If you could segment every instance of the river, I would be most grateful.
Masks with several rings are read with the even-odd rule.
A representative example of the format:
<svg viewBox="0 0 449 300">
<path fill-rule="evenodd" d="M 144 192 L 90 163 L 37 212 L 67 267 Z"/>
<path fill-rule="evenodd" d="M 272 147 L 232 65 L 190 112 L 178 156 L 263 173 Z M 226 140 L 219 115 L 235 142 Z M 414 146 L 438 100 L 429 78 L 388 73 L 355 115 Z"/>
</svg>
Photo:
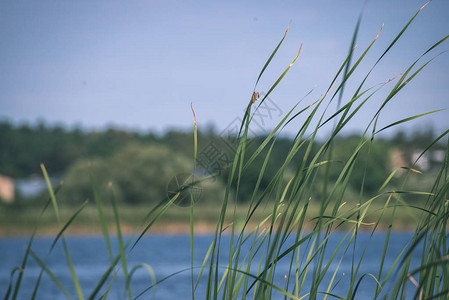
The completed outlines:
<svg viewBox="0 0 449 300">
<path fill-rule="evenodd" d="M 188 235 L 151 235 L 143 238 L 131 252 L 127 252 L 128 269 L 143 262 L 152 267 L 158 281 L 181 270 L 181 272 L 165 280 L 138 299 L 150 299 L 154 291 L 155 299 L 191 299 L 190 246 L 190 239 Z M 65 238 L 84 294 L 89 295 L 108 267 L 110 261 L 103 237 L 78 236 Z M 58 241 L 57 246 L 48 254 L 53 238 L 40 237 L 35 239 L 32 248 L 48 266 L 76 299 L 76 294 L 64 253 L 61 241 Z M 24 238 L 0 238 L 0 296 L 2 300 L 8 287 L 11 270 L 21 264 L 28 240 Z M 365 250 L 364 259 L 359 271 L 359 275 L 371 273 L 376 275 L 379 269 L 380 259 L 384 244 L 385 233 L 379 233 L 372 235 L 363 233 L 358 235 L 355 254 L 356 259 Z M 343 258 L 335 280 L 342 279 L 332 292 L 344 297 L 351 271 L 352 246 L 344 256 L 341 250 L 330 266 L 328 278 L 332 275 L 341 257 Z M 18 299 L 30 299 L 41 269 L 35 260 L 30 257 L 24 273 L 23 280 Z M 412 238 L 410 233 L 393 233 L 388 248 L 387 256 L 384 265 L 385 270 L 392 265 L 396 257 Z M 210 234 L 194 238 L 194 277 L 198 276 L 201 264 L 213 238 Z M 42 278 L 37 294 L 37 299 L 63 299 L 67 298 L 46 273 Z M 135 272 L 131 282 L 133 297 L 153 284 L 150 274 L 142 268 Z M 123 282 L 123 274 L 120 269 L 107 299 L 114 300 L 126 299 L 126 293 Z M 357 294 L 357 299 L 371 299 L 375 288 L 375 281 L 366 275 Z M 287 256 L 277 264 L 275 284 L 283 287 L 285 274 L 288 274 L 290 256 Z M 343 237 L 344 233 L 334 233 L 327 246 L 328 258 Z M 220 265 L 224 267 L 228 258 L 226 254 L 230 241 L 230 236 L 223 236 Z M 196 299 L 205 299 L 206 269 L 195 293 Z M 274 293 L 272 299 L 283 299 L 280 294 Z M 95 299 L 104 292 L 109 281 Z M 111 241 L 114 246 L 118 243 L 114 237 Z M 249 246 L 244 246 L 241 251 L 246 252 Z M 256 273 L 258 262 L 252 270 Z M 419 253 L 414 254 L 419 260 Z M 311 283 L 306 280 L 305 286 Z M 324 291 L 328 285 L 323 285 Z M 18 278 L 16 273 L 14 279 Z"/>
</svg>

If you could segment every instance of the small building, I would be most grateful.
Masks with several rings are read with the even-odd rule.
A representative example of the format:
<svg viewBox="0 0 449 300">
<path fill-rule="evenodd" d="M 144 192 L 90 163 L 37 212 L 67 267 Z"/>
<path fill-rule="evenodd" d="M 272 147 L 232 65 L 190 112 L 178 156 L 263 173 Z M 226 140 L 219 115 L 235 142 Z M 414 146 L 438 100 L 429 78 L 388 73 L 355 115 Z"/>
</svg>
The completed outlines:
<svg viewBox="0 0 449 300">
<path fill-rule="evenodd" d="M 0 175 L 0 200 L 1 200 L 7 203 L 10 203 L 14 201 L 15 191 L 14 181 L 9 177 L 2 175 Z"/>
</svg>

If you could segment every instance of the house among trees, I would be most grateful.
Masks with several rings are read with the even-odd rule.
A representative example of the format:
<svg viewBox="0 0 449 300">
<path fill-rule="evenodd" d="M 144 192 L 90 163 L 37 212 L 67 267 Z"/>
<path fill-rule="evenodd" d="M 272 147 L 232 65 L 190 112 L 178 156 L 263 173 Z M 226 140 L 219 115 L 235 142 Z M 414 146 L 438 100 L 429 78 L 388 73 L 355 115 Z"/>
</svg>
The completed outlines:
<svg viewBox="0 0 449 300">
<path fill-rule="evenodd" d="M 0 200 L 1 200 L 7 203 L 10 203 L 14 201 L 14 184 L 13 180 L 9 177 L 1 175 L 0 176 Z"/>
</svg>

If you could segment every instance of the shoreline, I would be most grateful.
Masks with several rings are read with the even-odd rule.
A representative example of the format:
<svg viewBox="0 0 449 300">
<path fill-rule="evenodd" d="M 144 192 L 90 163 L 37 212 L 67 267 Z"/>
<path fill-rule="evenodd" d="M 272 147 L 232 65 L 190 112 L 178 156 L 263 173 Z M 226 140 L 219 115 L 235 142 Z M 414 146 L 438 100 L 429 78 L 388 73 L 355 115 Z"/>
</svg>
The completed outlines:
<svg viewBox="0 0 449 300">
<path fill-rule="evenodd" d="M 154 224 L 144 235 L 149 236 L 164 235 L 168 236 L 185 235 L 190 235 L 190 224 L 185 222 L 175 222 L 163 224 Z M 86 226 L 78 226 L 69 227 L 63 234 L 68 237 L 93 237 L 98 236 L 102 238 L 103 234 L 100 228 L 93 228 Z M 22 238 L 31 237 L 35 228 L 25 228 L 8 230 L 0 227 L 0 239 L 7 238 Z M 194 225 L 194 236 L 203 236 L 215 234 L 216 227 L 216 223 L 199 222 Z M 47 238 L 55 237 L 61 231 L 49 226 L 39 228 L 34 236 L 42 238 L 49 237 Z M 143 230 L 126 224 L 122 224 L 121 229 L 122 236 L 130 236 L 134 234 L 139 233 Z M 408 226 L 397 226 L 397 228 L 393 228 L 391 232 L 400 233 L 414 233 L 416 228 Z M 117 236 L 116 226 L 108 226 L 108 232 L 110 236 Z M 375 233 L 382 233 L 386 232 L 388 227 L 380 225 L 376 228 Z M 369 226 L 361 226 L 358 231 L 364 233 L 373 231 Z M 333 232 L 346 232 L 350 228 L 335 228 Z M 304 230 L 310 232 L 314 228 L 311 226 L 304 226 Z M 248 232 L 256 228 L 252 223 L 247 231 Z M 222 235 L 229 235 L 231 231 L 225 230 Z M 239 233 L 241 229 L 239 225 L 235 231 Z M 259 231 L 268 229 L 266 226 Z"/>
</svg>

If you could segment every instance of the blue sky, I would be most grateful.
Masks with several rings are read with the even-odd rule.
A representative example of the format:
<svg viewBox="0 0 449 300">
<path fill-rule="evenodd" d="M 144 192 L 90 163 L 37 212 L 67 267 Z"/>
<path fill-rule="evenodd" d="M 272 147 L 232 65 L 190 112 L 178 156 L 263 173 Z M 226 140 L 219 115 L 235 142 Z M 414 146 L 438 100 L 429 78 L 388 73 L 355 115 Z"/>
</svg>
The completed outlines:
<svg viewBox="0 0 449 300">
<path fill-rule="evenodd" d="M 18 1 L 2 0 L 0 4 L 0 120 L 34 124 L 39 119 L 49 123 L 95 129 L 113 125 L 130 129 L 163 131 L 169 128 L 192 128 L 191 101 L 194 105 L 200 130 L 212 123 L 220 131 L 241 114 L 249 100 L 259 72 L 291 21 L 290 29 L 283 45 L 256 89 L 265 93 L 294 57 L 303 42 L 303 48 L 298 60 L 270 98 L 284 113 L 308 92 L 315 89 L 304 101 L 304 106 L 312 103 L 325 91 L 347 53 L 356 21 L 364 1 L 228 1 L 219 3 L 210 1 Z M 449 33 L 449 0 L 434 0 L 424 9 L 397 44 L 376 68 L 365 86 L 369 87 L 385 81 L 405 71 L 410 64 L 434 43 Z M 395 36 L 425 1 L 395 0 L 369 0 L 365 8 L 355 57 L 359 57 L 384 24 L 382 33 L 348 86 L 343 101 L 347 101 L 355 87 Z M 380 120 L 381 126 L 412 115 L 449 106 L 449 52 L 437 58 L 388 105 Z M 348 131 L 362 130 L 394 83 L 390 83 L 376 94 L 357 119 L 348 125 Z M 409 128 L 435 127 L 439 131 L 449 128 L 449 110 L 410 123 Z M 449 47 L 449 40 L 423 58 L 422 63 Z M 274 117 L 263 126 L 268 130 L 279 120 Z M 286 132 L 293 133 L 303 120 L 299 119 Z"/>
</svg>

